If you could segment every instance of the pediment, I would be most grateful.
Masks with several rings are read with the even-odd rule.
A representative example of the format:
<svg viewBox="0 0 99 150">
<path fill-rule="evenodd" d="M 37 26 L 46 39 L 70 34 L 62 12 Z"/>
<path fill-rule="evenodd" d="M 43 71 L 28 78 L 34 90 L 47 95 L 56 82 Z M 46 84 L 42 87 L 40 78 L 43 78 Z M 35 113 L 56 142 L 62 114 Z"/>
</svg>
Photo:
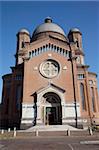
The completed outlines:
<svg viewBox="0 0 99 150">
<path fill-rule="evenodd" d="M 54 84 L 50 83 L 49 83 L 47 87 L 43 87 L 37 90 L 36 92 L 37 94 L 41 92 L 46 90 L 47 92 L 48 90 L 49 89 L 50 89 L 61 92 L 62 93 L 66 92 L 65 91 L 65 90 L 58 86 Z"/>
</svg>

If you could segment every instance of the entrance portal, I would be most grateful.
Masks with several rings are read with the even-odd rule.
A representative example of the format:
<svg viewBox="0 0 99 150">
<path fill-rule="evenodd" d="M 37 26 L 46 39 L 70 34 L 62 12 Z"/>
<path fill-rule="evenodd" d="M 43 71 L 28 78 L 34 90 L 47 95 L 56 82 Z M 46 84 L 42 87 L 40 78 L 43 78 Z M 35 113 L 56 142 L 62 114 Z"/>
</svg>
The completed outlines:
<svg viewBox="0 0 99 150">
<path fill-rule="evenodd" d="M 46 118 L 47 124 L 52 125 L 56 123 L 56 107 L 46 107 Z"/>
<path fill-rule="evenodd" d="M 43 115 L 43 119 L 45 124 L 53 125 L 58 124 L 62 124 L 62 114 L 61 101 L 60 97 L 55 93 L 51 92 L 49 92 L 43 95 L 43 96 L 45 104 L 44 103 L 44 108 L 45 112 L 44 110 L 45 113 Z"/>
</svg>

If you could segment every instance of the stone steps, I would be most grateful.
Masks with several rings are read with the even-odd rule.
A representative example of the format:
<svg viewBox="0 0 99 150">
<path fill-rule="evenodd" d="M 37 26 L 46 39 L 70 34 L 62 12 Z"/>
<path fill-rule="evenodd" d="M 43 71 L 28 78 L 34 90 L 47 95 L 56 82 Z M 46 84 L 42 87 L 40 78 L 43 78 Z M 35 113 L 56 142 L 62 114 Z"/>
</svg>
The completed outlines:
<svg viewBox="0 0 99 150">
<path fill-rule="evenodd" d="M 80 131 L 83 129 L 78 129 L 69 125 L 45 125 L 47 126 L 43 125 L 38 126 L 30 127 L 30 128 L 24 131 L 28 132 L 32 132 L 36 130 L 41 131 L 67 131 L 68 129 L 72 131 Z"/>
</svg>

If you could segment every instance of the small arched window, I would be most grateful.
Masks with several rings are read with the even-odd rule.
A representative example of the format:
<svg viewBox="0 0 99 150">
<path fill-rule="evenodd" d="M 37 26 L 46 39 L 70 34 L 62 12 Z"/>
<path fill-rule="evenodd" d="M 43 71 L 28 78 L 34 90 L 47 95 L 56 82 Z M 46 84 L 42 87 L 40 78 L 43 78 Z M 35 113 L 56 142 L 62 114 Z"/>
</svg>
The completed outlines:
<svg viewBox="0 0 99 150">
<path fill-rule="evenodd" d="M 91 88 L 91 92 L 92 104 L 92 111 L 95 112 L 95 103 L 94 90 L 92 86 Z"/>
<path fill-rule="evenodd" d="M 9 113 L 9 97 L 6 102 L 6 106 L 5 113 L 6 114 L 8 115 Z"/>
<path fill-rule="evenodd" d="M 77 41 L 76 41 L 78 49 L 79 47 L 79 42 Z"/>
<path fill-rule="evenodd" d="M 25 46 L 25 42 L 23 40 L 22 43 L 21 47 L 24 48 Z"/>
<path fill-rule="evenodd" d="M 16 106 L 19 111 L 20 109 L 21 97 L 21 85 L 17 85 L 16 90 Z"/>
<path fill-rule="evenodd" d="M 82 82 L 80 85 L 80 92 L 82 105 L 82 109 L 85 110 L 86 110 L 85 95 L 84 88 L 84 84 Z"/>
</svg>

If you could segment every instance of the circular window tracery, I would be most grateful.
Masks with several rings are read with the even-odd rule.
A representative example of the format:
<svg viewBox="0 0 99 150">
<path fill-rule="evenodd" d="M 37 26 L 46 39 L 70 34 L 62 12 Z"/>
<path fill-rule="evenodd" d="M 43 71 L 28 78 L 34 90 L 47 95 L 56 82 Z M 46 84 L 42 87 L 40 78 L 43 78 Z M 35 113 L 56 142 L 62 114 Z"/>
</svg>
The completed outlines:
<svg viewBox="0 0 99 150">
<path fill-rule="evenodd" d="M 57 76 L 59 72 L 60 68 L 59 63 L 54 60 L 49 59 L 49 60 L 44 61 L 40 66 L 40 72 L 44 77 L 48 78 L 52 78 Z"/>
</svg>

